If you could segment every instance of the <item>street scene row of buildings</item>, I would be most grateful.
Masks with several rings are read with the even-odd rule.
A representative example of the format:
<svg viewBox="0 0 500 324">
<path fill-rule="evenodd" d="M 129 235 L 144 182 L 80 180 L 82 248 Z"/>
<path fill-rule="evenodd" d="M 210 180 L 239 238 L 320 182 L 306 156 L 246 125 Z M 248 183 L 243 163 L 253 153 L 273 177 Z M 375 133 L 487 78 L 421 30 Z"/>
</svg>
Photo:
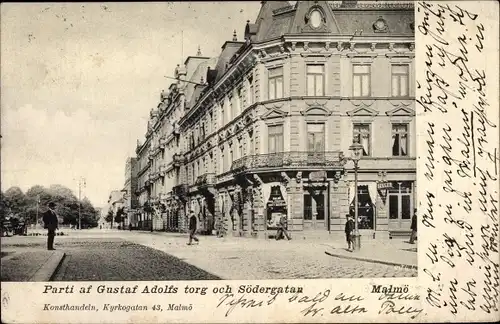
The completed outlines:
<svg viewBox="0 0 500 324">
<path fill-rule="evenodd" d="M 110 195 L 110 206 L 125 205 L 127 216 L 123 224 L 128 228 L 163 231 L 186 231 L 187 216 L 194 213 L 198 217 L 201 233 L 261 237 L 274 230 L 281 215 L 286 215 L 288 230 L 294 233 L 343 232 L 346 215 L 358 209 L 360 230 L 384 234 L 391 230 L 409 229 L 413 210 L 416 205 L 416 133 L 414 98 L 415 58 L 414 5 L 407 2 L 382 3 L 355 1 L 299 1 L 292 5 L 285 1 L 263 1 L 256 21 L 243 23 L 244 39 L 234 37 L 223 44 L 218 57 L 204 57 L 200 50 L 173 71 L 176 80 L 160 94 L 159 104 L 151 109 L 144 140 L 137 141 L 136 156 L 126 159 L 124 187 Z M 362 145 L 362 155 L 356 170 L 349 149 L 354 142 Z M 354 182 L 355 171 L 358 179 L 357 189 Z M 358 195 L 358 206 L 353 204 Z"/>
</svg>

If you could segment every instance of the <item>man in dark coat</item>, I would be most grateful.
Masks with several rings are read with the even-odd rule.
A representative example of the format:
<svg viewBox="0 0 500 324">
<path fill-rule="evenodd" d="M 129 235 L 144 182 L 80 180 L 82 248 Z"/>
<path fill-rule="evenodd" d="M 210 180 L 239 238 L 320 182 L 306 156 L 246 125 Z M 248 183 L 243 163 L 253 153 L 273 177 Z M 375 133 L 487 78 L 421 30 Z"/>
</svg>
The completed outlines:
<svg viewBox="0 0 500 324">
<path fill-rule="evenodd" d="M 280 218 L 276 235 L 276 240 L 279 240 L 283 238 L 283 236 L 286 236 L 287 240 L 291 240 L 291 238 L 287 230 L 287 221 L 286 216 L 284 213 Z"/>
<path fill-rule="evenodd" d="M 199 242 L 199 239 L 195 236 L 197 229 L 197 218 L 195 214 L 193 213 L 192 212 L 189 221 L 189 242 L 186 244 L 191 245 L 193 240 L 196 242 Z"/>
<path fill-rule="evenodd" d="M 355 225 L 353 220 L 351 216 L 348 213 L 346 216 L 347 220 L 345 225 L 345 229 L 346 239 L 348 246 L 348 250 L 351 251 L 351 245 L 353 250 L 354 249 L 354 245 L 352 237 L 352 233 L 354 229 Z"/>
<path fill-rule="evenodd" d="M 53 246 L 55 234 L 56 229 L 58 229 L 58 219 L 56 214 L 54 210 L 55 208 L 55 203 L 51 202 L 48 205 L 48 209 L 43 215 L 44 228 L 48 230 L 47 249 L 50 250 L 55 250 Z"/>
<path fill-rule="evenodd" d="M 414 212 L 414 213 L 412 217 L 411 228 L 412 231 L 409 244 L 414 244 L 417 237 L 417 210 L 415 207 Z"/>
</svg>

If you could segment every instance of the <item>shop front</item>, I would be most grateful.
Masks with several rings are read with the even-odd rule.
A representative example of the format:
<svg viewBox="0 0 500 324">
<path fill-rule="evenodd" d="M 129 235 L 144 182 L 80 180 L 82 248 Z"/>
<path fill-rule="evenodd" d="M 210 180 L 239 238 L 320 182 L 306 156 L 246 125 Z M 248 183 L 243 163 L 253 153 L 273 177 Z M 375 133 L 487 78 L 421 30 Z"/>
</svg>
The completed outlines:
<svg viewBox="0 0 500 324">
<path fill-rule="evenodd" d="M 278 229 L 280 220 L 284 216 L 286 219 L 288 214 L 287 207 L 287 203 L 283 194 L 282 189 L 282 185 L 276 185 L 268 184 L 266 188 L 269 188 L 269 195 L 265 207 L 266 220 L 266 224 L 267 230 L 274 230 Z"/>
</svg>

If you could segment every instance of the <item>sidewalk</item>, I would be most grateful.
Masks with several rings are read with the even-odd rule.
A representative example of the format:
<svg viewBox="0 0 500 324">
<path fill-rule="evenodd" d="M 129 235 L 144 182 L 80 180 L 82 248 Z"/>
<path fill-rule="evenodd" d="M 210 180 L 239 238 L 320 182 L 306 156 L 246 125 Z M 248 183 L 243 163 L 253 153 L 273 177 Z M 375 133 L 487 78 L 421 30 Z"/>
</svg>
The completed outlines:
<svg viewBox="0 0 500 324">
<path fill-rule="evenodd" d="M 23 249 L 20 251 L 2 251 L 1 266 L 1 281 L 6 281 L 25 282 L 29 281 L 34 282 L 43 282 L 50 281 L 55 272 L 62 261 L 65 255 L 63 252 L 57 251 L 52 251 L 37 249 Z"/>
<path fill-rule="evenodd" d="M 361 247 L 359 251 L 352 252 L 347 249 L 345 241 L 326 244 L 324 244 L 326 249 L 325 253 L 331 256 L 336 257 L 370 262 L 402 267 L 410 269 L 417 269 L 417 261 L 418 257 L 416 244 L 410 244 L 405 240 L 401 239 L 385 240 L 380 240 L 374 239 L 370 240 L 361 241 Z"/>
</svg>

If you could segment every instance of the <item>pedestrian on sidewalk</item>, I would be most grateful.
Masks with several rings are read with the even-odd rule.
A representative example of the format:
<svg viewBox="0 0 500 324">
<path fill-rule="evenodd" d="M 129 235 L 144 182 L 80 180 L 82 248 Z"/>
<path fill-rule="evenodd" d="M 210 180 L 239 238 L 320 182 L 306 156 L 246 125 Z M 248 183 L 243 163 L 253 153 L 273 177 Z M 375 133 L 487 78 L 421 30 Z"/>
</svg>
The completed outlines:
<svg viewBox="0 0 500 324">
<path fill-rule="evenodd" d="M 47 249 L 50 250 L 55 250 L 53 246 L 55 236 L 55 232 L 58 227 L 58 220 L 57 216 L 55 212 L 55 203 L 51 202 L 48 205 L 48 211 L 46 211 L 43 215 L 44 228 L 48 230 L 47 241 Z"/>
<path fill-rule="evenodd" d="M 286 216 L 284 213 L 280 218 L 276 235 L 276 240 L 284 239 L 283 238 L 283 236 L 286 236 L 287 240 L 291 240 L 291 238 L 288 232 L 287 231 L 287 221 Z"/>
<path fill-rule="evenodd" d="M 352 217 L 348 214 L 346 216 L 347 220 L 345 225 L 345 229 L 346 239 L 348 246 L 348 250 L 351 251 L 354 249 L 354 244 L 352 236 L 352 233 L 354 229 L 355 225 Z M 351 248 L 352 245 L 352 250 Z"/>
<path fill-rule="evenodd" d="M 417 208 L 415 208 L 414 211 L 414 213 L 412 217 L 411 228 L 412 232 L 411 234 L 409 243 L 411 244 L 415 244 L 415 240 L 417 239 Z"/>
<path fill-rule="evenodd" d="M 189 224 L 189 242 L 186 244 L 191 245 L 193 240 L 198 243 L 199 243 L 199 239 L 195 236 L 197 229 L 197 218 L 195 214 L 193 213 L 192 212 L 190 217 Z"/>
</svg>

